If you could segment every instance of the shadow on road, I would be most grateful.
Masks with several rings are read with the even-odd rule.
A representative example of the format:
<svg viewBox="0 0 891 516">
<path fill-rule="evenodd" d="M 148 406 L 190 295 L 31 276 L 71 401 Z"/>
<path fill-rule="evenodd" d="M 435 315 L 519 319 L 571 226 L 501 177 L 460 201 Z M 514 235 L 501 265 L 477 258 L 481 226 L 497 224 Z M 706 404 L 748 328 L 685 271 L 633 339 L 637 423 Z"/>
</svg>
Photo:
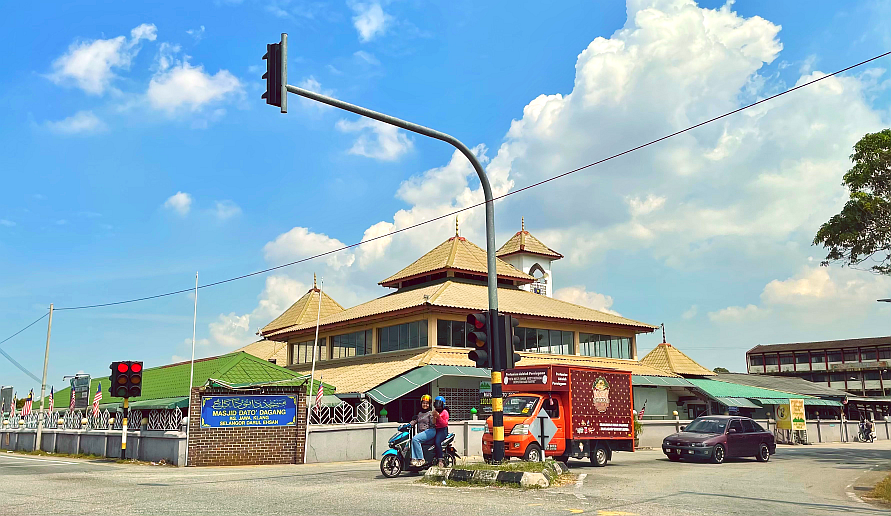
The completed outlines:
<svg viewBox="0 0 891 516">
<path fill-rule="evenodd" d="M 838 514 L 845 513 L 876 514 L 888 514 L 888 509 L 878 508 L 862 505 L 844 505 L 817 503 L 759 498 L 727 494 L 713 493 L 700 493 L 685 491 L 679 491 L 678 495 L 687 495 L 701 497 L 721 498 L 737 500 L 741 502 L 764 503 L 770 503 L 788 505 L 806 509 L 820 509 L 833 512 Z"/>
<path fill-rule="evenodd" d="M 847 464 L 853 467 L 872 466 L 878 461 L 886 461 L 891 462 L 891 451 L 885 449 L 856 447 L 848 445 L 842 445 L 830 448 L 823 446 L 802 446 L 792 448 L 783 448 L 771 459 L 779 461 L 801 459 L 809 459 L 824 463 L 839 464 Z"/>
</svg>

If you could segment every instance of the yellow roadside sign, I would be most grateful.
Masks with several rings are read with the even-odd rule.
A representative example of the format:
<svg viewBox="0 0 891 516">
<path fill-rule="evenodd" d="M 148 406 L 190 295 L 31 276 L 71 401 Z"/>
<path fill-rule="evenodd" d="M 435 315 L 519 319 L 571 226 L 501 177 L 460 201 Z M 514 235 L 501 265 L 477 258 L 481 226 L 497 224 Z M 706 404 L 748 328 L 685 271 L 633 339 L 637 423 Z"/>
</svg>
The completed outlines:
<svg viewBox="0 0 891 516">
<path fill-rule="evenodd" d="M 782 405 L 776 405 L 776 429 L 791 430 L 792 428 L 790 413 L 790 404 L 786 404 Z"/>
<path fill-rule="evenodd" d="M 806 430 L 806 424 L 804 403 L 804 399 L 790 399 L 789 412 L 791 420 L 791 429 L 795 431 L 802 431 Z"/>
</svg>

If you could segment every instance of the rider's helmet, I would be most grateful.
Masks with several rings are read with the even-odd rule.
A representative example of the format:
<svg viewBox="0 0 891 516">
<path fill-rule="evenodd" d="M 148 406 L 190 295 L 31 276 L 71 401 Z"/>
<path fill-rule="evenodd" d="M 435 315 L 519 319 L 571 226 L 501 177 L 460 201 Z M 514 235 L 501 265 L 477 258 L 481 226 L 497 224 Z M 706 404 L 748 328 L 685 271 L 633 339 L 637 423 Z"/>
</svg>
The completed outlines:
<svg viewBox="0 0 891 516">
<path fill-rule="evenodd" d="M 426 394 L 424 395 L 422 395 L 420 400 L 422 403 L 426 401 L 426 402 L 430 403 L 431 401 L 431 396 Z"/>
<path fill-rule="evenodd" d="M 446 402 L 445 398 L 441 396 L 437 396 L 434 400 L 433 404 L 435 409 L 438 411 L 442 411 L 446 404 Z"/>
</svg>

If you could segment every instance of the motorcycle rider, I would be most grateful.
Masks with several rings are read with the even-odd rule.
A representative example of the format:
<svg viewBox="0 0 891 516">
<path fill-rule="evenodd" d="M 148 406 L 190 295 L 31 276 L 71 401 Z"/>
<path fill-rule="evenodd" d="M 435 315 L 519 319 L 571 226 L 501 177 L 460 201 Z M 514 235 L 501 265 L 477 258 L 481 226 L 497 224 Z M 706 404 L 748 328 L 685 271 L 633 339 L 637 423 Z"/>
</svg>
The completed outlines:
<svg viewBox="0 0 891 516">
<path fill-rule="evenodd" d="M 432 413 L 433 413 L 435 432 L 434 442 L 437 462 L 439 467 L 444 467 L 442 442 L 448 435 L 449 412 L 447 408 L 445 398 L 441 396 L 437 396 L 434 400 Z"/>
<path fill-rule="evenodd" d="M 873 428 L 872 422 L 867 418 L 861 418 L 860 427 L 861 441 L 866 442 L 872 442 L 873 440 L 872 436 Z"/>
<path fill-rule="evenodd" d="M 412 425 L 417 425 L 417 432 L 411 441 L 411 446 L 412 456 L 411 465 L 415 467 L 423 466 L 425 462 L 422 445 L 435 439 L 436 433 L 434 426 L 434 417 L 431 408 L 431 396 L 426 394 L 421 397 L 421 411 L 411 422 Z"/>
</svg>

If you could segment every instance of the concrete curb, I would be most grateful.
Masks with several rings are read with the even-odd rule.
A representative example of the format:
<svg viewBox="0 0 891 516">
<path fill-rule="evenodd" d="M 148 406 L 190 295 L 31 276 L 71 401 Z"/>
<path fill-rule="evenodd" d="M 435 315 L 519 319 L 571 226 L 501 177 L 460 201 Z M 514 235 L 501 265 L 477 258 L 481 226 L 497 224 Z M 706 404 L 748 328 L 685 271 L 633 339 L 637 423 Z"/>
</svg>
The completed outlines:
<svg viewBox="0 0 891 516">
<path fill-rule="evenodd" d="M 498 483 L 518 485 L 525 488 L 537 487 L 542 488 L 547 488 L 555 478 L 564 473 L 568 472 L 568 468 L 563 462 L 553 462 L 546 467 L 543 473 L 506 471 L 500 470 L 471 470 L 451 468 L 430 467 L 425 474 L 425 479 L 438 480 L 449 480 L 476 483 L 484 485 Z"/>
</svg>

